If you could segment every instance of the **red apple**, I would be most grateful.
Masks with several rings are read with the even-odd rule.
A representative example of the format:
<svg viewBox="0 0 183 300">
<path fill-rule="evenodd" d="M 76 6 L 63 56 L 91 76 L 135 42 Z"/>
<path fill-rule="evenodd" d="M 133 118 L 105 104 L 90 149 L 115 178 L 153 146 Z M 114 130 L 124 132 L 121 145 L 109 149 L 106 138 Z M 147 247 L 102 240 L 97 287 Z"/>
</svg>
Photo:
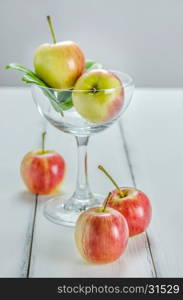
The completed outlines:
<svg viewBox="0 0 183 300">
<path fill-rule="evenodd" d="M 54 151 L 48 150 L 44 150 L 44 147 L 42 147 L 42 150 L 34 150 L 26 154 L 23 159 L 21 163 L 21 167 L 20 169 L 22 177 L 29 191 L 36 194 L 52 194 L 57 192 L 64 178 L 66 168 L 66 164 L 62 156 Z M 43 137 L 43 145 L 44 143 L 44 135 Z"/>
<path fill-rule="evenodd" d="M 127 187 L 119 188 L 119 187 L 114 180 L 105 169 L 101 166 L 99 166 L 99 169 L 104 172 L 107 176 L 113 183 L 116 187 L 116 189 L 112 191 L 112 195 L 108 202 L 108 206 L 120 212 L 126 219 L 128 224 L 129 230 L 129 235 L 130 237 L 141 233 L 145 231 L 149 224 L 151 220 L 152 210 L 149 198 L 141 191 L 135 188 L 131 187 Z"/>
<path fill-rule="evenodd" d="M 141 233 L 145 231 L 149 224 L 151 219 L 152 211 L 150 202 L 148 198 L 143 192 L 131 187 L 129 188 L 120 188 L 120 191 L 125 195 L 121 197 L 119 190 L 115 189 L 117 190 L 112 191 L 112 196 L 110 200 L 109 201 L 108 206 L 119 211 L 126 219 L 128 224 L 129 230 L 129 235 L 130 237 Z"/>
<path fill-rule="evenodd" d="M 99 264 L 109 263 L 114 261 L 119 258 L 124 251 L 127 245 L 129 233 L 128 226 L 126 221 L 124 217 L 117 211 L 111 208 L 96 207 L 88 210 L 82 213 L 78 219 L 76 224 L 75 231 L 75 239 L 77 247 L 82 257 L 87 261 L 92 263 Z"/>
</svg>

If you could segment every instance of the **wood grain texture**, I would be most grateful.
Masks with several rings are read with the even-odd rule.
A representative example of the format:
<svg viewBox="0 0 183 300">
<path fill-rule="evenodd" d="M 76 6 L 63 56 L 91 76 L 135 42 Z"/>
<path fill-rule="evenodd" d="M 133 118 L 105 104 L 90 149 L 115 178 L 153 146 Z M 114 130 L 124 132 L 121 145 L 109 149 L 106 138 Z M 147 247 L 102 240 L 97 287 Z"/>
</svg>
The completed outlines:
<svg viewBox="0 0 183 300">
<path fill-rule="evenodd" d="M 117 261 L 109 265 L 97 266 L 84 263 L 77 252 L 73 238 L 73 229 L 61 227 L 48 222 L 42 215 L 43 206 L 47 197 L 39 197 L 36 211 L 35 196 L 27 193 L 19 175 L 20 161 L 25 153 L 40 144 L 40 135 L 45 124 L 41 119 L 32 100 L 29 89 L 3 88 L 0 90 L 1 112 L 0 127 L 1 149 L 0 174 L 1 205 L 0 216 L 0 277 L 132 277 L 151 277 L 155 276 L 166 277 L 182 277 L 183 271 L 183 262 L 182 257 L 183 239 L 181 230 L 183 225 L 182 217 L 183 205 L 181 192 L 183 173 L 183 161 L 182 157 L 183 149 L 182 135 L 183 129 L 183 90 L 163 89 L 137 89 L 131 105 L 124 116 L 120 127 L 115 125 L 106 131 L 92 137 L 89 146 L 89 180 L 93 191 L 104 194 L 113 188 L 109 182 L 97 169 L 98 163 L 103 164 L 110 173 L 123 185 L 135 185 L 150 196 L 153 207 L 153 219 L 148 231 L 148 239 L 145 234 L 132 238 L 124 255 Z M 73 137 L 60 132 L 49 125 L 48 129 L 47 148 L 54 149 L 61 153 L 67 161 L 68 169 L 67 177 L 62 192 L 69 191 L 71 195 L 75 187 L 76 171 L 76 145 Z"/>
<path fill-rule="evenodd" d="M 183 257 L 182 253 L 183 245 L 183 237 L 182 233 L 183 221 L 182 215 L 183 207 L 182 194 L 183 168 L 183 141 L 182 137 L 183 127 L 183 90 L 169 89 L 138 89 L 133 99 L 133 103 L 124 117 L 122 124 L 127 147 L 128 154 L 136 185 L 150 196 L 153 207 L 153 215 L 152 222 L 148 231 L 148 236 L 154 263 L 156 268 L 157 276 L 162 277 L 183 277 Z"/>
<path fill-rule="evenodd" d="M 32 235 L 32 224 L 35 205 L 35 196 L 27 192 L 21 179 L 19 173 L 20 162 L 25 153 L 39 144 L 38 125 L 41 129 L 40 118 L 36 111 L 32 98 L 28 89 L 12 88 L 0 88 L 0 100 L 1 104 L 0 109 L 1 113 L 0 124 L 1 155 L 0 166 L 0 199 L 1 203 L 0 216 L 0 277 L 26 277 L 30 252 L 30 247 Z"/>
<path fill-rule="evenodd" d="M 76 249 L 74 241 L 74 230 L 71 228 L 65 228 L 51 223 L 44 218 L 42 214 L 43 205 L 48 197 L 40 196 L 39 200 L 33 244 L 32 257 L 29 276 L 32 277 L 149 277 L 154 276 L 154 270 L 145 234 L 131 239 L 124 255 L 117 261 L 111 264 L 101 266 L 86 264 L 81 258 Z M 110 173 L 122 183 L 127 186 L 133 184 L 129 168 L 125 154 L 122 140 L 118 125 L 115 125 L 106 131 L 92 137 L 89 146 L 89 179 L 92 190 L 99 193 L 104 194 L 113 189 L 112 185 L 97 168 L 99 163 L 104 165 Z M 74 139 L 72 136 L 64 134 L 49 126 L 48 135 L 48 145 L 60 152 L 66 159 L 68 166 L 68 176 L 63 187 L 63 192 L 68 190 L 72 193 L 74 189 L 76 176 L 76 147 Z"/>
</svg>

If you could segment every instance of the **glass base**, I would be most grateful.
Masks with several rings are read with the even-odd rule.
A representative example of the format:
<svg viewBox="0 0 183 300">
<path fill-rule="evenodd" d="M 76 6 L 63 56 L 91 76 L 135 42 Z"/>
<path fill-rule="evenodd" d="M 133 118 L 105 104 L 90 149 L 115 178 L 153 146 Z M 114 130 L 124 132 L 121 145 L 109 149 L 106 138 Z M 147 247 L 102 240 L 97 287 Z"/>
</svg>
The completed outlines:
<svg viewBox="0 0 183 300">
<path fill-rule="evenodd" d="M 92 207 L 99 206 L 101 206 L 105 198 L 106 197 L 98 194 L 94 194 L 89 198 L 84 200 L 78 199 L 74 196 L 72 196 L 68 201 L 68 198 L 63 196 L 57 196 L 48 200 L 44 207 L 43 213 L 46 218 L 53 223 L 69 227 L 74 227 L 77 220 L 80 214 L 86 210 Z"/>
</svg>

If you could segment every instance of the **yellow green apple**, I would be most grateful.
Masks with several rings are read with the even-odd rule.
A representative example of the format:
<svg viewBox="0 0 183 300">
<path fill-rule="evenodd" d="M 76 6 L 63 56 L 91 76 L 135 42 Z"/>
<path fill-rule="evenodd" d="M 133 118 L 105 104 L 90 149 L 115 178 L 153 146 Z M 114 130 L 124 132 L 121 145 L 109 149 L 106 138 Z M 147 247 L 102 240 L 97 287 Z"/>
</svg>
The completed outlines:
<svg viewBox="0 0 183 300">
<path fill-rule="evenodd" d="M 41 79 L 52 88 L 63 89 L 67 89 L 73 87 L 77 79 L 81 76 L 85 69 L 85 58 L 83 53 L 79 46 L 75 42 L 69 41 L 65 41 L 56 43 L 56 39 L 54 33 L 50 17 L 47 17 L 52 36 L 53 42 L 52 44 L 46 43 L 39 46 L 36 50 L 34 56 L 34 65 L 35 71 L 39 78 Z"/>
<path fill-rule="evenodd" d="M 121 81 L 115 74 L 110 71 L 102 69 L 95 69 L 90 71 L 83 74 L 77 81 L 74 87 L 72 94 L 73 103 L 78 113 L 84 118 L 90 122 L 95 123 L 99 123 L 106 122 L 111 120 L 120 113 L 122 107 L 124 102 L 124 89 Z"/>
</svg>

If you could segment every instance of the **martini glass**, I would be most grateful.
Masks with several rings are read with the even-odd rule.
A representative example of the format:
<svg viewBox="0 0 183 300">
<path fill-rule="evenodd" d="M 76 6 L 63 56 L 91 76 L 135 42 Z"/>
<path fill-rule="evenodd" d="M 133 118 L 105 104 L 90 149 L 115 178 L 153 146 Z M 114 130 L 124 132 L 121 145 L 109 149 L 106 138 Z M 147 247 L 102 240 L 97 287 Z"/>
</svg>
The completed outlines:
<svg viewBox="0 0 183 300">
<path fill-rule="evenodd" d="M 98 133 L 106 129 L 116 122 L 126 110 L 130 103 L 134 88 L 133 79 L 127 74 L 116 71 L 112 71 L 121 80 L 124 91 L 124 100 L 123 105 L 120 111 L 112 120 L 101 123 L 90 123 L 79 114 L 74 107 L 75 106 L 70 107 L 69 100 L 69 96 L 72 97 L 71 90 L 61 90 L 49 88 L 37 85 L 32 85 L 32 95 L 34 100 L 41 115 L 49 121 L 56 128 L 66 133 L 74 135 L 76 140 L 78 151 L 78 167 L 76 187 L 75 191 L 69 199 L 66 195 L 60 195 L 54 196 L 46 202 L 43 212 L 46 218 L 57 224 L 73 227 L 80 213 L 90 208 L 101 204 L 104 199 L 104 196 L 93 193 L 89 187 L 87 167 L 87 148 L 89 137 L 93 134 Z M 115 89 L 105 89 L 107 90 L 96 91 L 105 94 L 113 94 Z M 84 95 L 84 93 L 91 91 L 81 90 L 77 90 L 77 95 Z M 68 107 L 64 107 L 64 112 L 60 111 L 60 106 L 65 105 Z M 64 102 L 67 97 L 66 103 Z"/>
</svg>

